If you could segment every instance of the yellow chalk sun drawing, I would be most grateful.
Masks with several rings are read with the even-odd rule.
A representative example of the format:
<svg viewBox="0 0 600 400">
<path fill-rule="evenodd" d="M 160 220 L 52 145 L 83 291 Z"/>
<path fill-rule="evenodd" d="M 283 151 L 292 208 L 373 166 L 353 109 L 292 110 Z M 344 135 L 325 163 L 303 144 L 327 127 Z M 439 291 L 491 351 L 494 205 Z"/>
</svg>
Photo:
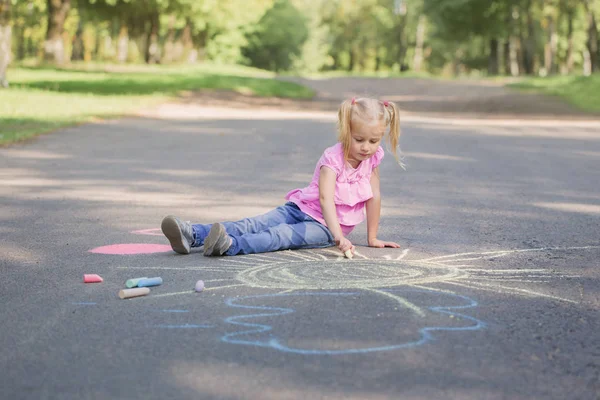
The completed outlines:
<svg viewBox="0 0 600 400">
<path fill-rule="evenodd" d="M 138 267 L 142 269 L 160 269 L 193 270 L 228 275 L 227 279 L 206 280 L 206 291 L 242 286 L 272 290 L 276 293 L 288 293 L 296 291 L 309 291 L 355 289 L 367 291 L 392 299 L 416 315 L 424 316 L 423 310 L 403 297 L 385 290 L 386 288 L 409 287 L 455 294 L 456 287 L 529 297 L 538 297 L 573 303 L 577 303 L 576 299 L 549 294 L 537 285 L 549 282 L 553 279 L 574 278 L 578 276 L 559 273 L 546 268 L 485 268 L 478 262 L 494 260 L 512 255 L 531 253 L 599 250 L 600 246 L 560 247 L 462 253 L 417 259 L 408 259 L 409 249 L 395 251 L 395 255 L 388 254 L 376 259 L 369 258 L 357 251 L 354 259 L 347 259 L 334 249 L 298 250 L 219 258 L 220 265 L 177 267 Z M 159 294 L 152 297 L 160 297 L 192 294 L 193 290 Z M 232 274 L 237 283 L 231 285 Z M 223 286 L 218 283 L 228 281 Z M 530 288 L 535 283 L 536 289 Z"/>
</svg>

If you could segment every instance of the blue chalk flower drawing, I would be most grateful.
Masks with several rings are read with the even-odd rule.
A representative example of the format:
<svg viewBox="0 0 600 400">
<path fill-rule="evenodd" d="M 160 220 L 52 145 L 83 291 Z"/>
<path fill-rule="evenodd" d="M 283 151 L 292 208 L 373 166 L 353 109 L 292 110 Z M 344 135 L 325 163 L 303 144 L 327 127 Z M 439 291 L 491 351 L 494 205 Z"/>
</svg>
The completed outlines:
<svg viewBox="0 0 600 400">
<path fill-rule="evenodd" d="M 484 328 L 487 324 L 469 314 L 478 304 L 475 300 L 440 286 L 462 287 L 535 297 L 542 297 L 569 302 L 576 301 L 530 288 L 531 284 L 545 283 L 551 278 L 567 278 L 572 276 L 556 273 L 540 268 L 529 268 L 491 269 L 478 266 L 476 262 L 491 261 L 510 255 L 522 255 L 533 252 L 567 250 L 555 248 L 551 249 L 533 249 L 467 253 L 413 260 L 407 259 L 408 249 L 395 259 L 388 255 L 382 259 L 370 259 L 359 253 L 355 259 L 349 261 L 333 250 L 290 251 L 263 255 L 254 255 L 239 259 L 222 259 L 230 267 L 240 269 L 236 277 L 242 284 L 252 287 L 280 291 L 273 294 L 228 298 L 225 303 L 236 310 L 246 312 L 226 318 L 225 322 L 238 328 L 222 336 L 221 340 L 228 343 L 272 348 L 281 351 L 308 355 L 315 354 L 351 354 L 394 350 L 418 346 L 434 340 L 436 335 L 445 332 L 476 331 Z M 361 293 L 375 294 L 396 305 L 397 315 L 400 319 L 409 319 L 413 332 L 400 341 L 394 340 L 390 343 L 367 346 L 342 348 L 334 343 L 329 349 L 322 346 L 318 348 L 292 346 L 275 332 L 277 323 L 296 312 L 294 308 L 275 305 L 293 296 L 338 297 L 356 297 Z M 600 247 L 569 248 L 569 250 L 589 250 Z"/>
<path fill-rule="evenodd" d="M 420 346 L 448 334 L 483 330 L 487 324 L 476 317 L 478 304 L 475 299 L 457 291 L 489 291 L 504 295 L 544 298 L 555 301 L 578 303 L 577 285 L 569 285 L 567 280 L 578 277 L 540 266 L 539 256 L 564 260 L 583 251 L 600 251 L 600 246 L 523 249 L 461 253 L 442 256 L 418 258 L 409 257 L 409 249 L 374 259 L 357 252 L 354 259 L 349 260 L 333 249 L 282 251 L 271 253 L 219 258 L 220 265 L 194 266 L 168 269 L 185 269 L 225 275 L 226 279 L 207 280 L 207 291 L 242 286 L 258 294 L 225 298 L 225 304 L 233 313 L 224 319 L 225 332 L 219 339 L 225 343 L 274 349 L 278 351 L 306 355 L 338 355 L 390 351 Z M 301 327 L 307 318 L 312 320 L 311 329 L 319 328 L 320 332 L 309 332 Z M 552 291 L 561 280 L 568 283 L 558 295 Z M 191 294 L 187 291 L 157 294 L 152 297 Z M 362 301 L 366 296 L 376 296 L 374 301 Z M 327 313 L 312 312 L 319 308 L 327 309 Z M 312 301 L 303 301 L 308 295 Z M 321 318 L 315 325 L 314 318 Z M 361 329 L 354 328 L 360 323 Z"/>
</svg>

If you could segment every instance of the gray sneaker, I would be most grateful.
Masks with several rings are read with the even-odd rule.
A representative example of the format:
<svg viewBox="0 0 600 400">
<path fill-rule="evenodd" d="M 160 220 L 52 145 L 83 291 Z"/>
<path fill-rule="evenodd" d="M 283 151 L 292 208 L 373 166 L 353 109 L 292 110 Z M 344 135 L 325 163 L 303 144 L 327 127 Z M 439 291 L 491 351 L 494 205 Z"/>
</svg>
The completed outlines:
<svg viewBox="0 0 600 400">
<path fill-rule="evenodd" d="M 175 217 L 176 216 L 169 215 L 162 220 L 161 227 L 162 232 L 168 239 L 173 250 L 180 254 L 189 254 L 191 247 L 194 241 L 192 225 L 188 222 L 184 222 Z"/>
<path fill-rule="evenodd" d="M 221 256 L 230 248 L 232 244 L 232 240 L 227 233 L 224 226 L 219 223 L 214 223 L 211 228 L 204 242 L 204 256 Z"/>
</svg>

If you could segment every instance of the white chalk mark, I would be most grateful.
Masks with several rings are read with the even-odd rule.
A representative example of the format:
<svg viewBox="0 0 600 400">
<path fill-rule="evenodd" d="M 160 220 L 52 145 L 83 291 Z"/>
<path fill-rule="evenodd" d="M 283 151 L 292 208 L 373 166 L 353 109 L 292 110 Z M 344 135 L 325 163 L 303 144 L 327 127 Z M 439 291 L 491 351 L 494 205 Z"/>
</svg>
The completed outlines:
<svg viewBox="0 0 600 400">
<path fill-rule="evenodd" d="M 547 280 L 539 280 L 517 279 L 479 279 L 474 277 L 470 277 L 469 280 L 465 280 L 465 282 L 470 282 L 471 280 L 480 281 L 484 280 L 487 282 L 491 282 L 495 281 L 509 283 L 515 282 L 520 283 L 524 282 L 527 283 L 547 283 L 551 281 Z"/>
<path fill-rule="evenodd" d="M 307 252 L 314 255 L 320 259 L 321 260 L 328 260 L 326 259 L 328 258 L 323 255 L 319 253 L 309 250 Z"/>
<path fill-rule="evenodd" d="M 505 250 L 500 251 L 480 252 L 475 252 L 461 253 L 450 255 L 434 257 L 425 259 L 419 261 L 427 261 L 447 259 L 449 258 L 466 256 L 479 255 L 482 259 L 489 255 L 494 255 L 501 256 L 509 254 L 529 252 L 542 251 L 560 251 L 577 250 L 581 250 L 600 249 L 600 246 L 580 246 L 576 247 L 552 247 L 529 249 Z"/>
<path fill-rule="evenodd" d="M 146 298 L 165 297 L 178 295 L 189 294 L 194 294 L 197 292 L 194 290 L 188 290 L 186 291 L 160 294 L 156 295 L 147 296 Z M 235 284 L 233 285 L 219 286 L 206 288 L 202 291 L 204 292 L 212 290 L 215 290 L 228 288 L 240 286 L 245 286 L 242 284 Z"/>
<path fill-rule="evenodd" d="M 471 264 L 450 264 L 443 262 L 430 261 L 418 260 L 412 260 L 409 262 L 413 265 L 417 265 L 425 268 L 430 267 L 448 266 L 457 267 L 473 267 L 473 265 Z"/>
<path fill-rule="evenodd" d="M 409 253 L 409 249 L 404 249 L 401 254 L 401 255 L 396 258 L 396 260 L 400 260 L 404 259 L 405 256 Z"/>
<path fill-rule="evenodd" d="M 412 287 L 427 290 L 439 292 L 452 294 L 456 294 L 456 292 L 455 291 L 447 290 L 448 289 L 435 288 L 419 285 L 409 285 Z"/>
<path fill-rule="evenodd" d="M 186 290 L 188 291 L 177 292 L 160 294 L 156 295 L 148 296 L 144 298 L 146 298 L 165 297 L 177 295 L 188 294 L 192 294 L 196 292 L 193 290 Z"/>
<path fill-rule="evenodd" d="M 210 267 L 213 268 L 216 270 L 242 270 L 244 269 L 252 266 L 256 264 L 248 264 L 247 266 L 243 266 L 231 264 L 223 264 L 217 267 Z"/>
<path fill-rule="evenodd" d="M 289 289 L 287 290 L 283 290 L 285 291 L 278 292 L 278 294 L 284 294 L 292 292 L 296 290 L 297 289 Z"/>
<path fill-rule="evenodd" d="M 234 284 L 232 285 L 221 286 L 215 287 L 205 288 L 204 291 L 206 291 L 222 289 L 228 288 L 242 286 L 246 286 L 243 284 Z"/>
<path fill-rule="evenodd" d="M 399 304 L 413 312 L 420 317 L 424 317 L 425 313 L 417 306 L 400 296 L 395 295 L 391 293 L 375 289 L 369 288 L 363 288 L 362 290 L 368 291 L 390 298 L 398 302 Z"/>
<path fill-rule="evenodd" d="M 148 270 L 152 269 L 157 270 L 193 270 L 197 271 L 218 272 L 229 272 L 223 268 L 213 267 L 133 267 L 111 266 L 107 266 L 110 268 L 122 269 L 131 270 Z M 233 270 L 240 271 L 244 269 L 235 269 Z"/>
<path fill-rule="evenodd" d="M 339 258 L 341 253 L 339 252 L 341 251 L 337 251 L 329 249 L 323 249 L 322 251 L 327 253 L 332 254 L 338 257 Z M 343 256 L 342 254 L 342 258 L 344 258 Z"/>
<path fill-rule="evenodd" d="M 249 259 L 251 258 L 253 259 L 257 259 L 257 261 L 262 261 L 266 263 L 268 263 L 289 262 L 290 260 L 289 259 L 277 257 L 272 255 L 268 256 L 264 256 L 257 254 L 253 254 L 249 255 L 243 256 Z M 256 263 L 252 264 L 256 266 Z"/>
<path fill-rule="evenodd" d="M 444 260 L 446 262 L 453 262 L 472 261 L 486 259 L 490 259 L 490 260 L 509 255 L 512 253 L 502 253 L 500 254 L 496 254 L 493 256 L 469 257 L 471 258 L 448 259 Z"/>
<path fill-rule="evenodd" d="M 224 263 L 230 263 L 244 265 L 255 265 L 255 263 L 238 260 L 229 259 L 227 256 L 227 258 L 223 258 L 218 260 Z"/>
<path fill-rule="evenodd" d="M 555 296 L 524 289 L 518 288 L 509 287 L 498 285 L 488 285 L 483 283 L 475 282 L 470 282 L 467 284 L 459 283 L 455 281 L 447 281 L 443 283 L 466 287 L 473 289 L 479 289 L 491 291 L 498 293 L 506 293 L 517 294 L 528 297 L 543 297 L 577 304 L 577 302 L 572 300 L 567 299 Z"/>
<path fill-rule="evenodd" d="M 295 251 L 288 250 L 283 252 L 286 255 L 305 261 L 316 261 L 319 259 L 315 257 L 314 257 Z"/>
<path fill-rule="evenodd" d="M 547 272 L 547 269 L 496 269 L 472 268 L 466 268 L 462 271 L 470 271 L 486 273 L 493 274 L 518 274 L 522 273 L 543 272 Z"/>
<path fill-rule="evenodd" d="M 358 256 L 368 260 L 369 258 L 366 256 L 355 250 L 354 256 Z"/>
<path fill-rule="evenodd" d="M 469 279 L 474 279 L 490 281 L 503 280 L 508 281 L 524 279 L 535 279 L 552 278 L 552 275 L 535 275 L 513 276 L 506 276 L 504 277 L 499 275 L 497 276 L 493 276 L 469 275 Z"/>
</svg>

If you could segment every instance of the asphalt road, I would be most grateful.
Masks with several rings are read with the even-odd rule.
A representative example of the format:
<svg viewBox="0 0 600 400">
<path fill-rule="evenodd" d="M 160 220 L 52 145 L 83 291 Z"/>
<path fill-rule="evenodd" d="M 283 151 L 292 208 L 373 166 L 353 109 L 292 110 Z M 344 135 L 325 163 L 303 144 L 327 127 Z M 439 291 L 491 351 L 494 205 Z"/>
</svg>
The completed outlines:
<svg viewBox="0 0 600 400">
<path fill-rule="evenodd" d="M 202 224 L 263 213 L 282 203 L 287 191 L 307 184 L 322 150 L 335 142 L 333 113 L 208 109 L 202 104 L 178 110 L 172 107 L 153 111 L 163 119 L 133 118 L 80 126 L 43 136 L 30 143 L 0 149 L 0 318 L 0 397 L 4 399 L 296 399 L 600 399 L 600 122 L 476 121 L 411 117 L 403 120 L 402 146 L 408 168 L 403 172 L 388 152 L 381 167 L 383 204 L 380 238 L 400 242 L 402 249 L 372 249 L 366 247 L 366 228 L 363 224 L 349 236 L 360 252 L 352 261 L 341 258 L 334 248 L 209 259 L 198 252 L 184 257 L 163 249 L 169 243 L 157 232 L 162 218 L 169 213 Z M 147 296 L 123 301 L 117 295 L 127 278 L 162 276 L 163 282 Z M 102 275 L 104 283 L 83 284 L 86 273 Z M 192 291 L 199 278 L 207 285 L 201 294 Z"/>
</svg>

